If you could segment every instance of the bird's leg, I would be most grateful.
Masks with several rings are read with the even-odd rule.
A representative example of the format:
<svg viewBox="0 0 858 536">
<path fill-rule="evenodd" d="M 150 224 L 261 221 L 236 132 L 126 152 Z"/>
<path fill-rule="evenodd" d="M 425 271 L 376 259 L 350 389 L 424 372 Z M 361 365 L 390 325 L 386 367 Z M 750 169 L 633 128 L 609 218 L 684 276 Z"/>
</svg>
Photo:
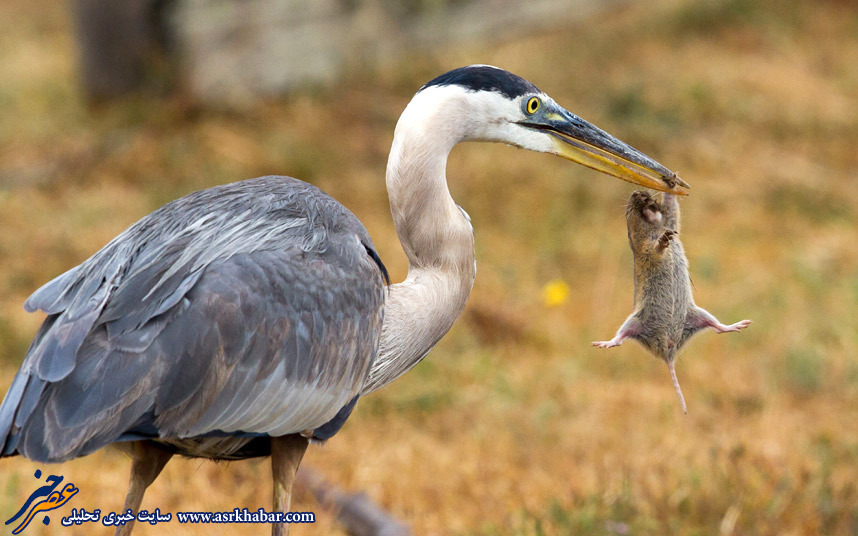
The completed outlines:
<svg viewBox="0 0 858 536">
<path fill-rule="evenodd" d="M 289 512 L 290 508 L 292 488 L 299 465 L 308 445 L 308 440 L 300 435 L 294 434 L 285 436 L 271 438 L 271 455 L 273 480 L 274 512 Z M 273 523 L 272 528 L 272 536 L 288 536 L 289 530 L 289 523 Z"/>
<path fill-rule="evenodd" d="M 595 341 L 591 345 L 601 348 L 609 348 L 621 345 L 626 339 L 638 336 L 642 330 L 642 326 L 639 320 L 632 314 L 627 319 L 617 332 L 614 338 L 608 341 Z"/>
<path fill-rule="evenodd" d="M 129 445 L 127 449 L 132 454 L 132 463 L 129 487 L 123 510 L 123 514 L 129 509 L 137 516 L 146 488 L 155 480 L 173 454 L 146 441 L 135 441 Z M 133 530 L 134 519 L 126 524 L 116 527 L 115 536 L 129 536 Z"/>
</svg>

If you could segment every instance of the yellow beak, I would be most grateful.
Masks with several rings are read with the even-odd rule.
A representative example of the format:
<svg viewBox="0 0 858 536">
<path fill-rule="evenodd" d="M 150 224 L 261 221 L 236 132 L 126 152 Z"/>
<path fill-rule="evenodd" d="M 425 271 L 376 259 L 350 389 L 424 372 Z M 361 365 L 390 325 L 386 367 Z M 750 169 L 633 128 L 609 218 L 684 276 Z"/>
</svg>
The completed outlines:
<svg viewBox="0 0 858 536">
<path fill-rule="evenodd" d="M 672 172 L 664 173 L 657 169 L 631 161 L 585 142 L 557 134 L 555 141 L 555 147 L 557 155 L 590 168 L 638 185 L 661 191 L 684 196 L 689 195 L 690 186 L 676 174 Z"/>
<path fill-rule="evenodd" d="M 644 187 L 680 195 L 689 195 L 690 186 L 676 174 L 651 158 L 597 127 L 556 105 L 549 109 L 520 123 L 524 126 L 544 131 L 553 137 L 553 149 L 552 153 L 590 168 Z"/>
</svg>

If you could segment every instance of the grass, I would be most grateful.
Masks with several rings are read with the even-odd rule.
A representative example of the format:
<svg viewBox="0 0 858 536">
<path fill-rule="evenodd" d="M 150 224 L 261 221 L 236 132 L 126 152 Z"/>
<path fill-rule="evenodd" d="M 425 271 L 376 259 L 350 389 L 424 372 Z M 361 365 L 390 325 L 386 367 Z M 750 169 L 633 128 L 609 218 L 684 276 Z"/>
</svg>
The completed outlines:
<svg viewBox="0 0 858 536">
<path fill-rule="evenodd" d="M 364 400 L 341 433 L 324 447 L 310 449 L 306 460 L 344 488 L 363 490 L 421 534 L 858 535 L 858 237 L 858 97 L 858 9 L 849 2 L 714 1 L 666 0 L 631 5 L 596 19 L 516 41 L 413 56 L 373 73 L 353 73 L 337 87 L 264 103 L 238 113 L 189 109 L 182 101 L 136 97 L 90 113 L 77 92 L 69 20 L 63 6 L 44 0 L 9 0 L 0 7 L 0 386 L 7 387 L 41 318 L 22 312 L 21 303 L 40 284 L 83 260 L 132 222 L 171 199 L 200 188 L 268 173 L 290 174 L 313 182 L 348 205 L 368 227 L 395 281 L 407 270 L 389 216 L 382 175 L 396 119 L 413 91 L 437 73 L 465 63 L 499 64 L 532 80 L 566 106 L 676 169 L 694 188 L 683 202 L 683 233 L 698 302 L 727 323 L 750 317 L 755 323 L 740 335 L 702 334 L 686 347 L 678 367 L 690 414 L 682 416 L 664 366 L 632 343 L 604 353 L 591 348 L 590 341 L 610 336 L 631 310 L 632 286 L 622 207 L 633 187 L 556 159 L 499 146 L 467 144 L 452 152 L 448 172 L 452 194 L 471 215 L 476 232 L 479 273 L 466 314 L 423 363 L 390 387 Z M 150 490 L 143 507 L 182 510 L 253 509 L 270 504 L 268 465 L 258 460 L 222 465 L 176 459 Z M 124 496 L 128 461 L 109 450 L 50 469 L 79 485 L 78 507 L 119 510 Z M 36 465 L 18 458 L 0 462 L 0 505 L 9 516 L 34 488 Z M 542 304 L 542 287 L 556 278 L 570 285 L 568 301 L 552 308 Z M 322 512 L 317 525 L 298 528 L 296 534 L 337 534 L 331 514 Z M 140 534 L 186 534 L 193 530 L 175 524 L 138 528 Z M 321 511 L 309 497 L 299 496 L 296 508 Z M 29 528 L 33 533 L 58 533 L 56 516 L 51 526 Z M 206 533 L 227 534 L 235 527 L 221 526 Z"/>
</svg>

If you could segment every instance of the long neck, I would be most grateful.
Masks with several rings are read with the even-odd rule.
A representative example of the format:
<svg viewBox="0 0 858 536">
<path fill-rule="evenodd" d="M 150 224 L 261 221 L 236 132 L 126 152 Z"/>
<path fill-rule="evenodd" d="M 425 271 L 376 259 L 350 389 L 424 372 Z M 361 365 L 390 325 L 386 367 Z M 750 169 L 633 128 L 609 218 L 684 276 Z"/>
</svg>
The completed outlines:
<svg viewBox="0 0 858 536">
<path fill-rule="evenodd" d="M 433 123 L 443 127 L 444 117 L 415 117 L 406 110 L 397 127 L 387 169 L 387 186 L 394 223 L 401 243 L 409 262 L 409 271 L 405 281 L 389 286 L 378 355 L 363 390 L 364 395 L 388 384 L 415 366 L 452 326 L 464 307 L 472 287 L 476 271 L 473 232 L 468 217 L 452 200 L 447 186 L 445 169 L 449 152 L 460 137 L 442 128 L 433 128 Z"/>
</svg>

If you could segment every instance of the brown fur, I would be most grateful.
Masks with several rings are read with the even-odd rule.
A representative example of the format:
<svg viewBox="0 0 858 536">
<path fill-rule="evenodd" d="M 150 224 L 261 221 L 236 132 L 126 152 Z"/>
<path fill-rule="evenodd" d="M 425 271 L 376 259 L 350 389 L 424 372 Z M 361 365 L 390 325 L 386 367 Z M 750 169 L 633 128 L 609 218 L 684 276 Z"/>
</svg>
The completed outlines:
<svg viewBox="0 0 858 536">
<path fill-rule="evenodd" d="M 635 339 L 655 355 L 667 363 L 675 389 L 682 405 L 683 412 L 688 412 L 675 372 L 674 363 L 679 350 L 689 338 L 702 329 L 710 327 L 720 333 L 740 330 L 750 324 L 749 319 L 725 327 L 710 313 L 694 304 L 687 262 L 682 244 L 679 239 L 680 218 L 678 201 L 673 194 L 660 194 L 657 198 L 646 191 L 636 191 L 631 196 L 625 209 L 629 241 L 634 260 L 635 308 L 612 340 L 593 342 L 594 347 L 607 348 L 620 345 L 627 338 Z"/>
</svg>

